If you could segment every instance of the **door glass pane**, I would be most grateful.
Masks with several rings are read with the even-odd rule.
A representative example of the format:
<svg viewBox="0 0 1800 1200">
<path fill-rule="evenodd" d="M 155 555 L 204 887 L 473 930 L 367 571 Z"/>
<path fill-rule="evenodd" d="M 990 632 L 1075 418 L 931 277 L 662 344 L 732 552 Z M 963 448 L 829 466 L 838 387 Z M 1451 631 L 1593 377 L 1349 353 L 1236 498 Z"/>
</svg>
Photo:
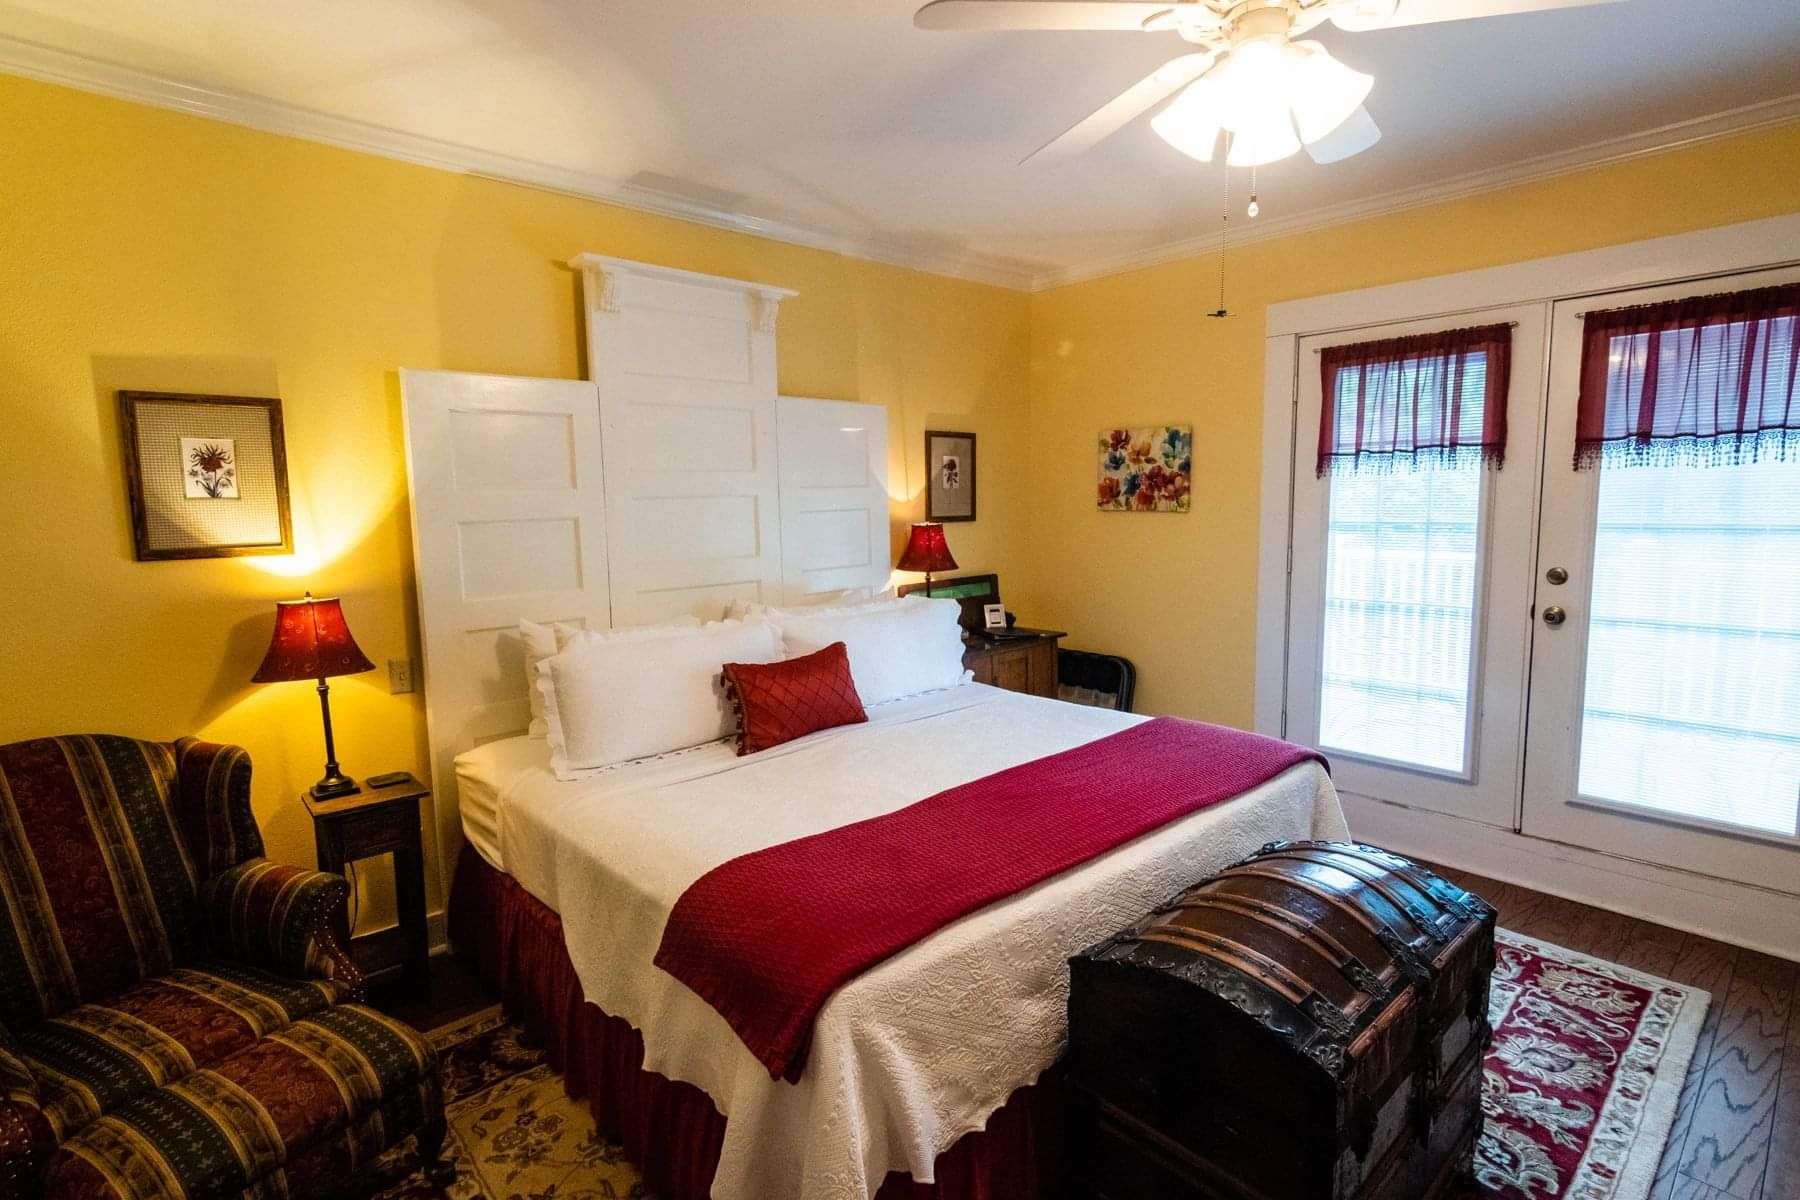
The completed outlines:
<svg viewBox="0 0 1800 1200">
<path fill-rule="evenodd" d="M 1584 796 L 1779 834 L 1794 835 L 1800 806 L 1800 462 L 1601 467 L 1578 788 Z"/>
<path fill-rule="evenodd" d="M 1320 713 L 1320 746 L 1456 774 L 1466 773 L 1482 476 L 1480 461 L 1466 459 L 1458 463 L 1398 464 L 1391 473 L 1341 472 L 1330 477 Z"/>
</svg>

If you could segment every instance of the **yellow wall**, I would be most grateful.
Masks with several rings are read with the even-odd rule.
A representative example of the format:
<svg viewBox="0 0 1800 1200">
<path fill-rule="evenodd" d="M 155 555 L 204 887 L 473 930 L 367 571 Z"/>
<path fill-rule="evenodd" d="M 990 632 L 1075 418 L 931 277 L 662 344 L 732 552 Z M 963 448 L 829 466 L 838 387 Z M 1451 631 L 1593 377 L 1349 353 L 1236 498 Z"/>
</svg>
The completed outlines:
<svg viewBox="0 0 1800 1200">
<path fill-rule="evenodd" d="M 923 485 L 922 430 L 973 429 L 981 438 L 981 521 L 953 527 L 951 544 L 965 567 L 1018 573 L 1026 523 L 1025 448 L 1029 298 L 1019 293 L 912 272 L 499 183 L 481 181 L 3 76 L 0 80 L 0 666 L 0 741 L 67 731 L 116 731 L 157 739 L 192 733 L 247 745 L 255 762 L 254 801 L 275 858 L 311 863 L 311 827 L 295 796 L 321 772 L 322 752 L 316 698 L 308 685 L 249 685 L 272 626 L 272 602 L 302 590 L 341 594 L 353 633 L 374 661 L 419 656 L 396 368 L 413 367 L 571 377 L 580 375 L 578 280 L 560 264 L 585 250 L 798 288 L 781 310 L 779 383 L 784 393 L 888 403 L 894 476 L 914 496 Z M 279 396 L 283 401 L 297 552 L 291 557 L 136 563 L 121 476 L 114 393 L 121 388 Z M 355 775 L 426 766 L 422 695 L 390 696 L 380 671 L 335 682 L 333 708 L 342 765 Z M 390 899 L 377 884 L 361 926 L 389 921 Z M 895 506 L 898 525 L 920 513 L 911 500 Z"/>
<path fill-rule="evenodd" d="M 1202 316 L 1217 306 L 1218 258 L 1208 255 L 1034 295 L 1031 312 L 1031 467 L 1028 497 L 1033 553 L 1024 582 L 1035 621 L 1071 630 L 1071 644 L 1125 654 L 1140 667 L 1138 708 L 1249 726 L 1252 717 L 1265 307 L 1271 303 L 1559 254 L 1800 210 L 1800 124 L 1228 251 L 1229 319 Z M 1098 513 L 1093 506 L 1096 434 L 1105 427 L 1193 422 L 1195 427 L 1192 513 L 1185 515 Z"/>
</svg>

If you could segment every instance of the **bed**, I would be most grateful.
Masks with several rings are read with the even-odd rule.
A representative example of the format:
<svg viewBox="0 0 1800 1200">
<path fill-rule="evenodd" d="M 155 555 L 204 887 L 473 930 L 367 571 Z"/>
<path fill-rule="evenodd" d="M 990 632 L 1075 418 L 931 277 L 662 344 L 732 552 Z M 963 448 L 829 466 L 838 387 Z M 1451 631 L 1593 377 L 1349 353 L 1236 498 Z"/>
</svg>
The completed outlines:
<svg viewBox="0 0 1800 1200">
<path fill-rule="evenodd" d="M 651 964 L 671 907 L 696 878 L 733 856 L 899 808 L 945 788 L 1117 732 L 1144 719 L 970 684 L 873 707 L 867 724 L 831 729 L 744 759 L 724 742 L 624 765 L 577 782 L 557 782 L 543 739 L 509 738 L 485 744 L 455 759 L 465 834 L 487 868 L 503 873 L 561 919 L 565 948 L 586 1001 L 642 1033 L 643 1070 L 703 1091 L 726 1120 L 710 1194 L 721 1199 L 872 1197 L 891 1171 L 931 1184 L 938 1158 L 1052 1066 L 1062 1046 L 1067 955 L 1111 933 L 1195 879 L 1274 839 L 1345 836 L 1342 814 L 1327 776 L 1315 763 L 1299 765 L 1229 803 L 1206 809 L 944 928 L 840 989 L 820 1012 L 804 1074 L 797 1083 L 773 1080 L 711 1006 Z"/>
<path fill-rule="evenodd" d="M 1065 960 L 1200 877 L 1274 839 L 1343 836 L 1344 820 L 1324 769 L 1310 762 L 1099 853 L 962 915 L 821 995 L 795 1082 L 775 1077 L 702 996 L 654 965 L 674 905 L 723 863 L 898 810 L 1006 769 L 1134 732 L 1141 717 L 995 690 L 965 681 L 954 618 L 937 680 L 879 703 L 856 681 L 869 718 L 739 758 L 718 729 L 681 750 L 558 780 L 545 740 L 524 735 L 535 717 L 525 653 L 526 622 L 635 636 L 652 623 L 715 621 L 730 607 L 812 605 L 839 589 L 882 588 L 889 582 L 888 414 L 877 405 L 776 396 L 775 333 L 784 288 L 582 255 L 588 381 L 401 371 L 439 873 L 449 870 L 449 932 L 541 1036 L 572 1095 L 589 1096 L 603 1131 L 622 1139 L 651 1187 L 669 1197 L 952 1200 L 1033 1195 L 1036 1153 L 1056 1136 L 1046 1119 L 1064 1029 Z M 927 661 L 916 638 L 886 640 L 910 662 Z M 1042 793 L 1019 789 L 1008 812 L 1029 811 Z M 605 689 L 637 704 L 638 687 Z"/>
</svg>

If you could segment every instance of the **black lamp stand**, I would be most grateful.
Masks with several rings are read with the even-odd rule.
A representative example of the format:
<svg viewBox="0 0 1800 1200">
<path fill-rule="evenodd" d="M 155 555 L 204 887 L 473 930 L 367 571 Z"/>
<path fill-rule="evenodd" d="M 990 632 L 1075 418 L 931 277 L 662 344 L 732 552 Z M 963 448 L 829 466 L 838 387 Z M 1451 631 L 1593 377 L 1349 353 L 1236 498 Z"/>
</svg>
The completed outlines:
<svg viewBox="0 0 1800 1200">
<path fill-rule="evenodd" d="M 329 701 L 329 688 L 325 678 L 318 679 L 317 689 L 322 711 L 326 756 L 325 775 L 309 789 L 312 796 L 318 799 L 330 798 L 357 793 L 361 790 L 355 781 L 341 772 L 336 757 Z"/>
</svg>

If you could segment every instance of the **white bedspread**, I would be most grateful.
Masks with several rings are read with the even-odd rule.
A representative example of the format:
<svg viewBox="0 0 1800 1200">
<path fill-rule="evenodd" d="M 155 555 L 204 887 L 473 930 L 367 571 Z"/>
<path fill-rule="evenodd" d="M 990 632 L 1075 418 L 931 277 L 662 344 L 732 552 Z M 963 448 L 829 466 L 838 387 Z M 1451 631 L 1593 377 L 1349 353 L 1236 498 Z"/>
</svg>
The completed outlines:
<svg viewBox="0 0 1800 1200">
<path fill-rule="evenodd" d="M 542 740 L 513 739 L 469 753 L 458 769 L 488 776 L 499 806 L 498 849 L 504 870 L 562 916 L 568 949 L 588 999 L 643 1031 L 646 1068 L 702 1088 L 729 1119 L 712 1195 L 720 1200 L 867 1198 L 893 1169 L 931 1182 L 934 1159 L 1057 1060 L 1065 1037 L 1066 957 L 1120 929 L 1185 886 L 1272 839 L 1346 836 L 1343 816 L 1328 776 L 1314 763 L 1297 766 L 1239 799 L 1204 810 L 950 925 L 841 988 L 820 1012 L 803 1077 L 797 1084 L 773 1081 L 711 1006 L 651 964 L 672 905 L 697 877 L 734 856 L 905 806 L 945 788 L 1113 733 L 1143 719 L 969 684 L 871 709 L 869 724 L 831 730 L 743 759 L 722 742 L 565 784 L 553 779 Z"/>
</svg>

